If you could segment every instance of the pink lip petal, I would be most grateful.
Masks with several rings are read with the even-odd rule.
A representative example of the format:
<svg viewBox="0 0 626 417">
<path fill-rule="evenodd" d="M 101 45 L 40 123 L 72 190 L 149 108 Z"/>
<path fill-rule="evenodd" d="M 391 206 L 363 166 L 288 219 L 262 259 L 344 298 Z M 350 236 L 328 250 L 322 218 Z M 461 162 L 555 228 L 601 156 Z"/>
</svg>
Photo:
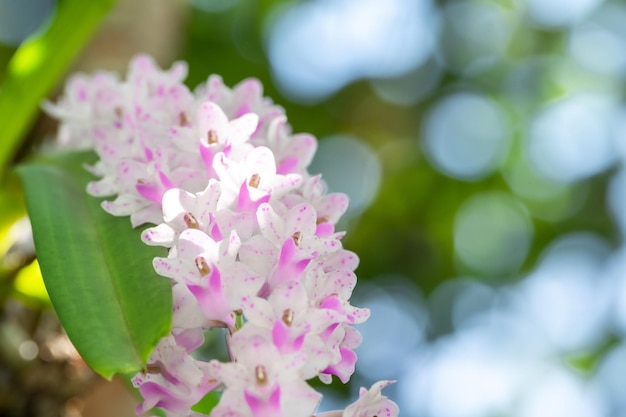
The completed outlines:
<svg viewBox="0 0 626 417">
<path fill-rule="evenodd" d="M 276 385 L 269 397 L 264 400 L 255 396 L 247 390 L 244 390 L 244 397 L 252 413 L 253 417 L 281 417 L 283 416 L 280 405 L 280 386 Z"/>
<path fill-rule="evenodd" d="M 187 282 L 187 286 L 191 292 L 196 298 L 206 318 L 210 320 L 216 320 L 224 322 L 230 328 L 234 328 L 234 319 L 232 316 L 232 310 L 228 302 L 222 289 L 222 280 L 218 269 L 213 264 L 209 277 L 202 284 L 198 284 L 191 282 Z"/>
<path fill-rule="evenodd" d="M 263 203 L 269 202 L 271 196 L 268 193 L 259 198 L 255 201 L 251 198 L 249 189 L 247 184 L 244 181 L 241 185 L 239 195 L 237 202 L 237 212 L 243 212 L 256 213 L 259 206 Z"/>
<path fill-rule="evenodd" d="M 304 341 L 305 333 L 299 334 L 285 324 L 281 319 L 277 319 L 272 329 L 272 339 L 275 346 L 276 346 L 280 353 L 285 355 L 297 352 L 300 350 Z"/>
<path fill-rule="evenodd" d="M 268 281 L 270 285 L 274 288 L 282 283 L 289 281 L 298 281 L 303 272 L 310 262 L 312 258 L 308 258 L 300 259 L 301 254 L 300 251 L 295 244 L 293 238 L 289 238 L 285 240 L 281 250 L 278 263 L 274 269 Z"/>
</svg>

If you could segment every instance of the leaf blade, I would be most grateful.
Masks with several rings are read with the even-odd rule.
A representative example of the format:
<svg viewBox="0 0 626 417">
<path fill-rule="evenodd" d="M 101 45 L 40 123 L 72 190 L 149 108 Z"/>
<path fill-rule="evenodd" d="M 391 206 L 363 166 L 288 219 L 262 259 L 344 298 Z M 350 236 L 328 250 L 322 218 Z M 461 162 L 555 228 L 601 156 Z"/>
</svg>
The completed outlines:
<svg viewBox="0 0 626 417">
<path fill-rule="evenodd" d="M 88 195 L 84 189 L 91 176 L 82 168 L 83 164 L 93 162 L 93 154 L 81 153 L 58 156 L 48 160 L 29 163 L 17 168 L 24 185 L 26 202 L 33 228 L 36 249 L 44 280 L 53 305 L 70 338 L 81 355 L 94 370 L 106 378 L 111 378 L 114 374 L 134 372 L 143 367 L 150 353 L 160 338 L 169 332 L 171 325 L 172 300 L 170 282 L 155 274 L 151 262 L 154 257 L 164 255 L 164 249 L 144 245 L 140 240 L 140 231 L 132 229 L 128 219 L 109 215 L 100 206 L 100 200 Z"/>
</svg>

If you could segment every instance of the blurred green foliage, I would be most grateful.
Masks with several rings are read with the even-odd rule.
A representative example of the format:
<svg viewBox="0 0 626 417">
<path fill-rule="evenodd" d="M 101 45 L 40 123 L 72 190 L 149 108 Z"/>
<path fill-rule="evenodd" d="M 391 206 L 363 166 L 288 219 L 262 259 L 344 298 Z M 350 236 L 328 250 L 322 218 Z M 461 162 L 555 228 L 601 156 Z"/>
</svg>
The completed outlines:
<svg viewBox="0 0 626 417">
<path fill-rule="evenodd" d="M 24 42 L 13 54 L 4 71 L 0 72 L 1 83 L 0 88 L 0 113 L 3 121 L 0 126 L 0 168 L 11 161 L 20 143 L 38 112 L 40 102 L 54 87 L 94 32 L 116 0 L 98 0 L 86 2 L 80 1 L 65 0 L 59 3 L 55 17 L 50 26 L 41 33 Z"/>
<path fill-rule="evenodd" d="M 474 77 L 447 71 L 437 88 L 427 99 L 408 106 L 395 105 L 380 98 L 366 80 L 355 82 L 318 104 L 306 105 L 288 100 L 275 86 L 265 49 L 269 12 L 274 12 L 280 2 L 259 3 L 241 0 L 237 5 L 219 13 L 194 10 L 189 19 L 187 43 L 181 57 L 190 63 L 188 83 L 192 87 L 206 80 L 208 73 L 221 74 L 229 86 L 247 77 L 258 77 L 264 84 L 266 94 L 284 107 L 294 130 L 310 132 L 321 138 L 330 134 L 345 133 L 356 135 L 378 151 L 391 142 L 408 139 L 408 145 L 389 157 L 390 161 L 383 160 L 384 176 L 377 198 L 369 209 L 357 219 L 353 219 L 344 242 L 360 256 L 359 279 L 370 280 L 380 275 L 398 273 L 410 278 L 415 284 L 428 293 L 442 282 L 453 277 L 473 273 L 455 260 L 453 234 L 455 213 L 469 197 L 484 191 L 499 190 L 511 194 L 510 188 L 499 171 L 479 181 L 466 182 L 451 178 L 437 171 L 425 159 L 418 140 L 423 116 L 435 101 L 462 86 L 466 90 L 481 92 L 500 100 L 504 106 L 514 106 L 503 89 L 505 79 L 515 67 L 528 58 L 562 53 L 566 33 L 558 30 L 546 30 L 526 24 L 517 24 L 505 59 L 501 64 Z M 510 276 L 481 277 L 496 285 L 514 282 L 532 268 L 545 247 L 557 237 L 572 231 L 583 230 L 595 231 L 615 242 L 618 238 L 612 219 L 608 216 L 604 197 L 608 174 L 573 185 L 569 190 L 565 205 L 582 198 L 582 206 L 570 216 L 556 222 L 533 218 L 535 233 L 530 253 L 521 269 Z M 547 66 L 530 87 L 528 93 L 534 96 L 534 108 L 563 92 L 554 76 L 558 68 Z M 502 170 L 509 164 L 525 141 L 521 115 L 515 115 L 514 147 Z M 513 2 L 497 2 L 499 6 L 509 10 L 515 7 Z M 531 207 L 555 203 L 525 201 Z M 410 159 L 404 163 L 398 164 L 403 155 Z"/>
</svg>

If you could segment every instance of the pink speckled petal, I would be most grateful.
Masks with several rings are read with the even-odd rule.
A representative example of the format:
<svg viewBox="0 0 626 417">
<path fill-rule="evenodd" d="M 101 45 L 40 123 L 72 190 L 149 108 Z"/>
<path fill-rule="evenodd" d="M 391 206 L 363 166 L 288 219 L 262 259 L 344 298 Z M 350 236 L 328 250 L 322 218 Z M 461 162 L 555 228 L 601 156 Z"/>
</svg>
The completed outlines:
<svg viewBox="0 0 626 417">
<path fill-rule="evenodd" d="M 208 143 L 208 134 L 209 130 L 214 130 L 217 136 L 218 142 L 225 143 L 228 133 L 228 119 L 221 108 L 215 102 L 205 102 L 197 109 L 197 131 L 199 136 L 203 142 Z"/>
</svg>

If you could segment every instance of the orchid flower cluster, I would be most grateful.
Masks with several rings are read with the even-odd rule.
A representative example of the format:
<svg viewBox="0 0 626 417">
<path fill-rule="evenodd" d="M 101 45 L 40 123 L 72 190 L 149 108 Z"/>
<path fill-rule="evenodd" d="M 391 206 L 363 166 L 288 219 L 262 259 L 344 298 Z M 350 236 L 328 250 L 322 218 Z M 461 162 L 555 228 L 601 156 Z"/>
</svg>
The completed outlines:
<svg viewBox="0 0 626 417">
<path fill-rule="evenodd" d="M 352 306 L 349 301 L 356 279 L 357 255 L 342 248 L 343 232 L 337 232 L 334 226 L 348 208 L 348 197 L 340 193 L 327 194 L 321 178 L 306 171 L 318 146 L 315 138 L 307 134 L 292 134 L 283 109 L 263 96 L 260 81 L 248 78 L 230 90 L 217 75 L 192 92 L 183 83 L 188 68 L 178 61 L 169 71 L 162 71 L 149 56 L 138 56 L 132 60 L 126 80 L 104 71 L 91 76 L 77 75 L 71 78 L 60 102 L 45 105 L 47 111 L 61 121 L 58 137 L 61 146 L 95 150 L 100 159 L 87 169 L 100 179 L 88 184 L 87 192 L 94 196 L 112 198 L 101 206 L 114 216 L 130 216 L 132 227 L 154 223 L 141 234 L 144 244 L 167 247 L 168 257 L 153 259 L 154 271 L 172 281 L 173 319 L 171 334 L 161 339 L 144 369 L 131 380 L 144 397 L 136 412 L 142 416 L 157 406 L 169 416 L 200 416 L 191 408 L 211 390 L 223 391 L 211 417 L 309 417 L 314 415 L 322 396 L 305 381 L 316 377 L 328 384 L 334 376 L 347 383 L 355 369 L 355 349 L 362 341 L 354 326 L 368 319 L 369 310 Z M 392 381 L 382 381 L 360 392 L 360 398 L 344 410 L 317 414 L 328 417 L 397 417 L 398 406 L 380 393 Z M 227 328 L 226 342 L 231 362 L 197 360 L 193 353 L 203 344 L 206 329 Z"/>
</svg>

